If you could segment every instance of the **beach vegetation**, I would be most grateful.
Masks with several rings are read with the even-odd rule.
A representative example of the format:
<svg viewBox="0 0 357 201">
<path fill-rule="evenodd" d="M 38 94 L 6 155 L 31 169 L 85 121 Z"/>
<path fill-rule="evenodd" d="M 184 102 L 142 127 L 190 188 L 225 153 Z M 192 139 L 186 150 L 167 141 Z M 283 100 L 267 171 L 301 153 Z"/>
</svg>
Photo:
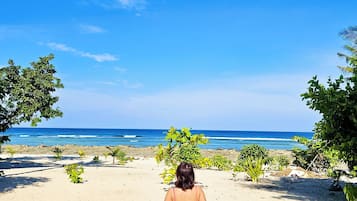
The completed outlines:
<svg viewBox="0 0 357 201">
<path fill-rule="evenodd" d="M 248 158 L 258 159 L 259 158 L 264 160 L 265 159 L 268 157 L 268 150 L 264 147 L 257 144 L 251 144 L 249 145 L 245 145 L 240 151 L 239 158 L 240 160 L 244 160 Z"/>
<path fill-rule="evenodd" d="M 64 150 L 59 147 L 55 146 L 57 147 L 54 147 L 52 151 L 55 153 L 55 159 L 60 160 L 61 160 L 63 156 L 62 155 L 62 154 Z"/>
<path fill-rule="evenodd" d="M 0 136 L 0 153 L 2 153 L 2 145 L 7 142 L 10 142 L 11 141 L 9 137 L 10 136 Z"/>
<path fill-rule="evenodd" d="M 165 138 L 167 142 L 166 146 L 162 145 L 163 144 L 158 145 L 158 148 L 155 155 L 156 162 L 159 163 L 163 161 L 168 166 L 161 175 L 165 181 L 175 178 L 168 175 L 171 169 L 176 167 L 181 162 L 187 162 L 192 164 L 196 167 L 201 167 L 199 166 L 204 164 L 200 163 L 197 164 L 197 162 L 202 160 L 203 157 L 200 151 L 199 145 L 208 143 L 208 138 L 205 137 L 204 134 L 192 134 L 189 128 L 182 128 L 180 131 L 173 127 L 171 127 L 168 131 Z"/>
<path fill-rule="evenodd" d="M 65 170 L 69 178 L 72 183 L 81 183 L 83 182 L 83 178 L 81 176 L 84 172 L 84 167 L 78 164 L 70 164 L 65 166 Z"/>
<path fill-rule="evenodd" d="M 56 90 L 64 87 L 60 79 L 54 76 L 56 72 L 55 67 L 51 62 L 54 57 L 53 53 L 48 55 L 49 56 L 39 57 L 38 61 L 31 62 L 31 67 L 26 67 L 24 68 L 15 64 L 13 60 L 8 60 L 8 66 L 2 67 L 0 69 L 0 132 L 4 132 L 13 125 L 17 125 L 23 122 L 30 122 L 32 126 L 35 126 L 44 119 L 48 120 L 49 119 L 62 116 L 62 112 L 57 108 L 53 108 L 59 99 L 58 97 L 53 95 Z M 0 145 L 4 142 L 8 141 L 9 136 L 0 136 Z"/>
<path fill-rule="evenodd" d="M 346 183 L 343 189 L 343 191 L 344 193 L 347 201 L 356 201 L 357 199 L 357 186 L 351 183 Z"/>
<path fill-rule="evenodd" d="M 170 184 L 176 176 L 176 167 L 172 166 L 171 167 L 165 168 L 164 169 L 162 173 L 160 173 L 160 177 L 163 179 L 163 183 L 166 184 Z"/>
<path fill-rule="evenodd" d="M 308 83 L 309 85 L 307 92 L 301 95 L 309 108 L 320 113 L 322 117 L 320 121 L 315 124 L 313 140 L 317 140 L 318 143 L 321 143 L 322 148 L 337 150 L 338 152 L 338 157 L 347 163 L 349 169 L 353 169 L 357 164 L 357 82 L 357 27 L 350 27 L 342 32 L 341 36 L 349 41 L 349 44 L 344 47 L 348 52 L 348 54 L 342 53 L 337 54 L 346 61 L 346 66 L 339 67 L 345 72 L 350 72 L 345 78 L 342 74 L 336 79 L 328 78 L 326 86 L 321 83 L 315 75 Z"/>
<path fill-rule="evenodd" d="M 112 162 L 113 166 L 115 163 L 115 159 L 117 159 L 118 163 L 118 164 L 123 165 L 127 163 L 127 162 L 132 160 L 132 158 L 131 157 L 127 157 L 125 152 L 123 151 L 118 147 L 113 147 L 107 146 L 106 148 L 110 151 L 105 154 L 105 155 L 113 157 L 112 158 Z"/>
<path fill-rule="evenodd" d="M 211 160 L 212 162 L 212 166 L 217 168 L 219 170 L 227 171 L 232 169 L 233 165 L 232 161 L 230 160 L 226 157 L 222 155 L 217 154 L 213 156 Z"/>
<path fill-rule="evenodd" d="M 199 168 L 211 168 L 213 166 L 213 162 L 211 158 L 207 157 L 200 157 L 200 158 L 194 161 L 195 166 Z"/>
<path fill-rule="evenodd" d="M 80 149 L 79 151 L 78 149 L 78 154 L 81 159 L 83 159 L 86 155 L 84 151 Z"/>
<path fill-rule="evenodd" d="M 99 156 L 97 155 L 93 157 L 92 161 L 95 163 L 99 163 L 100 161 Z"/>
<path fill-rule="evenodd" d="M 6 152 L 10 154 L 11 158 L 13 158 L 14 154 L 16 154 L 17 151 L 12 147 L 7 147 L 6 150 Z"/>
<path fill-rule="evenodd" d="M 264 163 L 264 159 L 260 158 L 257 158 L 249 157 L 244 160 L 243 165 L 245 171 L 250 178 L 253 182 L 258 182 L 261 175 L 262 176 L 264 173 L 263 167 Z"/>
<path fill-rule="evenodd" d="M 279 155 L 275 157 L 274 158 L 274 162 L 275 160 L 278 167 L 278 171 L 279 169 L 280 171 L 287 167 L 290 163 L 290 162 L 289 158 L 285 155 Z"/>
</svg>

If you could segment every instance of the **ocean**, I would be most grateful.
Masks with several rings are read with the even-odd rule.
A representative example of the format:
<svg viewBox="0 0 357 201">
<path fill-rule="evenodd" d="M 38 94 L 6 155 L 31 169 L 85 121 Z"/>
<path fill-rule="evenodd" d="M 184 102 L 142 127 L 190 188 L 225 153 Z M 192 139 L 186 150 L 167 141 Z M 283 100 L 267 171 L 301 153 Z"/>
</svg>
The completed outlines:
<svg viewBox="0 0 357 201">
<path fill-rule="evenodd" d="M 166 144 L 165 137 L 167 130 L 157 129 L 92 129 L 70 128 L 10 128 L 3 135 L 9 135 L 11 140 L 8 144 L 19 145 L 27 145 L 31 146 L 44 145 L 61 145 L 70 144 L 92 146 L 108 146 L 123 145 L 135 147 L 141 147 L 156 146 L 159 144 Z M 190 130 L 194 134 L 203 134 L 209 138 L 209 143 L 205 145 L 200 145 L 201 148 L 206 149 L 233 149 L 240 150 L 244 145 L 251 144 L 258 144 L 263 146 L 268 149 L 290 150 L 294 147 L 304 148 L 304 146 L 292 140 L 292 137 L 297 135 L 309 138 L 312 138 L 313 132 L 284 132 L 262 131 L 233 131 L 211 130 Z"/>
</svg>

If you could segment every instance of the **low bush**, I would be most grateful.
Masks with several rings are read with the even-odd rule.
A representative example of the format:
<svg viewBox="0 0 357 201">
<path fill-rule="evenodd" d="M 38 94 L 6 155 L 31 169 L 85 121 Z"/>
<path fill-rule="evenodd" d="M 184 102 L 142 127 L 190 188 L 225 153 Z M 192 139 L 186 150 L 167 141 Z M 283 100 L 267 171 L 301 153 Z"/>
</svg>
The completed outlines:
<svg viewBox="0 0 357 201">
<path fill-rule="evenodd" d="M 344 193 L 347 201 L 356 201 L 357 199 L 357 186 L 354 185 L 350 183 L 346 183 L 343 189 L 343 191 Z"/>
<path fill-rule="evenodd" d="M 81 159 L 83 159 L 86 155 L 84 151 L 82 150 L 78 150 L 78 154 Z"/>
<path fill-rule="evenodd" d="M 83 173 L 84 173 L 84 169 L 81 165 L 75 164 L 65 165 L 65 170 L 70 179 L 72 183 L 81 183 L 83 182 L 83 178 L 79 176 Z"/>
<path fill-rule="evenodd" d="M 99 163 L 100 162 L 99 157 L 98 155 L 97 155 L 93 157 L 92 161 L 96 163 Z"/>
<path fill-rule="evenodd" d="M 58 147 L 54 147 L 54 149 L 52 150 L 55 154 L 55 159 L 59 160 L 63 159 L 62 158 L 63 149 L 62 149 Z"/>
<path fill-rule="evenodd" d="M 9 153 L 11 157 L 12 159 L 14 155 L 17 151 L 13 148 L 11 147 L 7 147 L 6 151 L 8 152 L 6 153 Z"/>
<path fill-rule="evenodd" d="M 246 160 L 244 159 L 250 158 L 257 159 L 259 158 L 264 160 L 264 159 L 268 157 L 268 153 L 267 149 L 259 145 L 255 144 L 250 144 L 252 145 L 246 145 L 242 148 L 240 152 L 239 159 Z"/>
<path fill-rule="evenodd" d="M 232 161 L 227 158 L 227 157 L 220 155 L 214 155 L 211 160 L 212 162 L 212 166 L 217 167 L 219 171 L 220 170 L 225 170 L 223 171 L 231 170 L 232 166 Z"/>
<path fill-rule="evenodd" d="M 264 174 L 263 167 L 263 159 L 260 158 L 256 159 L 251 158 L 247 158 L 244 162 L 244 167 L 246 171 L 246 172 L 252 180 L 253 182 L 257 182 L 259 181 L 259 177 Z"/>
</svg>

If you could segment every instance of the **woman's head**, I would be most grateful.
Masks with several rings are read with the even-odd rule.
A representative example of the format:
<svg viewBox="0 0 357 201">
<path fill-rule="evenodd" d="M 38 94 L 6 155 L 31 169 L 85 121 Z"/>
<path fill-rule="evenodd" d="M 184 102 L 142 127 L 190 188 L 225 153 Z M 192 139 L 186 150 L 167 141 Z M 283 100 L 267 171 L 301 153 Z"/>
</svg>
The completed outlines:
<svg viewBox="0 0 357 201">
<path fill-rule="evenodd" d="M 177 181 L 175 182 L 175 186 L 181 188 L 182 190 L 191 189 L 193 188 L 195 182 L 195 178 L 194 174 L 193 167 L 191 164 L 184 162 L 182 162 L 177 168 L 176 173 Z"/>
</svg>

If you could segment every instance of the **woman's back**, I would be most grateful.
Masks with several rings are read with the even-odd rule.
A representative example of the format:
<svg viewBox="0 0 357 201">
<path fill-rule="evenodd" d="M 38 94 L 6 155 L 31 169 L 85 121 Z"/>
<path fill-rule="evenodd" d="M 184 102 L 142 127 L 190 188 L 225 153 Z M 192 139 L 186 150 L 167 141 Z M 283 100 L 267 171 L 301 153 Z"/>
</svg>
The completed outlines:
<svg viewBox="0 0 357 201">
<path fill-rule="evenodd" d="M 191 189 L 182 190 L 181 188 L 177 188 L 177 187 L 169 189 L 169 190 L 166 195 L 165 200 L 166 201 L 206 201 L 206 199 L 202 189 L 200 186 L 195 186 Z"/>
</svg>

